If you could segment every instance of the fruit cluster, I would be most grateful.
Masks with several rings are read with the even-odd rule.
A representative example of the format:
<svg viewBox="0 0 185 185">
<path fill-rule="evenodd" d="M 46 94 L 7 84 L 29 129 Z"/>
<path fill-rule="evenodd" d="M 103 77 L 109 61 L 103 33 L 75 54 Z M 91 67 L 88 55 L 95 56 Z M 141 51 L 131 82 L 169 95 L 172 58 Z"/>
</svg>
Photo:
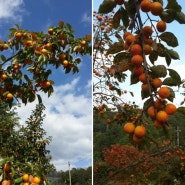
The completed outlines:
<svg viewBox="0 0 185 185">
<path fill-rule="evenodd" d="M 18 184 L 27 185 L 31 184 L 34 185 L 39 185 L 41 182 L 41 178 L 39 176 L 26 173 L 24 173 L 19 177 L 18 177 L 15 179 L 13 179 L 14 174 L 15 176 L 15 171 L 12 171 L 11 163 L 7 162 L 2 166 L 3 174 L 3 179 L 1 184 L 4 185 Z M 14 180 L 14 184 L 13 182 L 12 180 Z"/>
<path fill-rule="evenodd" d="M 142 125 L 137 125 L 137 126 L 133 123 L 131 122 L 127 122 L 129 123 L 126 123 L 123 127 L 124 132 L 128 134 L 132 135 L 132 138 L 135 143 L 140 143 L 145 135 L 146 135 L 146 130 L 144 126 Z"/>
</svg>

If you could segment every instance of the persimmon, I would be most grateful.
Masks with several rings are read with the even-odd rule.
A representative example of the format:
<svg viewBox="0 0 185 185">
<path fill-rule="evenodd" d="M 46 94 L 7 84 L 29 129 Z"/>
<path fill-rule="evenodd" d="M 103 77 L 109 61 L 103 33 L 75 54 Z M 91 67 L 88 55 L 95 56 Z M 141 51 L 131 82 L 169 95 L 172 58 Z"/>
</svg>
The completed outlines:
<svg viewBox="0 0 185 185">
<path fill-rule="evenodd" d="M 2 185 L 10 185 L 11 184 L 9 180 L 3 180 L 1 184 Z"/>
<path fill-rule="evenodd" d="M 134 55 L 133 57 L 132 55 L 131 62 L 131 63 L 135 65 L 136 66 L 141 66 L 143 62 L 143 57 L 140 55 Z"/>
<path fill-rule="evenodd" d="M 155 103 L 155 107 L 159 110 L 164 108 L 165 104 L 164 106 L 165 102 L 163 99 L 156 99 L 154 103 Z"/>
<path fill-rule="evenodd" d="M 134 134 L 133 133 L 133 138 L 132 138 L 135 143 L 141 143 L 142 139 L 142 137 L 139 137 Z"/>
<path fill-rule="evenodd" d="M 165 111 L 161 110 L 159 112 L 158 110 L 156 117 L 159 122 L 167 122 L 169 117 L 167 113 Z"/>
<path fill-rule="evenodd" d="M 44 56 L 45 55 L 48 53 L 48 50 L 44 48 L 42 50 L 41 48 L 41 52 Z"/>
<path fill-rule="evenodd" d="M 144 35 L 144 36 L 148 38 L 149 37 L 152 35 L 153 31 L 153 30 L 151 26 L 145 26 L 145 28 L 144 26 L 142 30 Z"/>
<path fill-rule="evenodd" d="M 132 35 L 132 33 L 130 32 L 126 32 L 128 31 L 124 32 L 123 37 L 124 41 L 128 35 Z"/>
<path fill-rule="evenodd" d="M 169 115 L 173 115 L 177 110 L 176 106 L 174 104 L 170 103 L 168 103 L 165 107 L 165 112 Z"/>
<path fill-rule="evenodd" d="M 98 15 L 97 18 L 99 21 L 102 21 L 102 16 L 100 15 Z"/>
<path fill-rule="evenodd" d="M 49 34 L 52 35 L 53 35 L 53 28 L 49 28 L 48 31 Z"/>
<path fill-rule="evenodd" d="M 3 169 L 6 173 L 7 172 L 10 170 L 10 164 L 9 163 L 5 163 L 3 167 Z"/>
<path fill-rule="evenodd" d="M 146 75 L 147 74 L 143 73 L 139 75 L 139 80 L 143 83 L 147 83 L 147 80 Z"/>
<path fill-rule="evenodd" d="M 163 127 L 163 122 L 161 122 L 157 120 L 154 121 L 154 126 L 159 129 Z"/>
<path fill-rule="evenodd" d="M 149 12 L 151 9 L 151 4 L 153 4 L 149 1 L 151 0 L 142 0 L 140 6 L 141 10 L 144 12 Z"/>
<path fill-rule="evenodd" d="M 159 78 L 155 78 L 151 80 L 153 81 L 151 82 L 153 87 L 156 89 L 162 86 L 162 80 Z"/>
<path fill-rule="evenodd" d="M 8 78 L 8 77 L 4 72 L 1 76 L 1 79 L 4 80 Z"/>
<path fill-rule="evenodd" d="M 145 54 L 146 55 L 150 54 L 152 50 L 152 48 L 149 44 L 145 44 L 144 46 L 144 50 Z"/>
<path fill-rule="evenodd" d="M 62 63 L 64 67 L 67 67 L 69 63 L 68 60 L 64 60 Z"/>
<path fill-rule="evenodd" d="M 36 176 L 34 176 L 33 179 L 33 183 L 38 184 L 40 184 L 41 180 L 40 177 Z"/>
<path fill-rule="evenodd" d="M 15 35 L 16 39 L 20 40 L 22 36 L 22 33 L 20 32 L 16 32 Z"/>
<path fill-rule="evenodd" d="M 60 59 L 62 60 L 66 59 L 66 54 L 65 53 L 61 53 L 59 56 Z"/>
<path fill-rule="evenodd" d="M 135 66 L 132 71 L 134 73 L 132 74 L 138 75 L 138 76 L 144 72 L 144 67 L 142 66 Z"/>
<path fill-rule="evenodd" d="M 165 21 L 160 20 L 162 21 L 157 22 L 156 27 L 159 32 L 164 32 L 165 31 L 167 26 Z"/>
<path fill-rule="evenodd" d="M 123 128 L 124 132 L 129 134 L 133 133 L 135 129 L 135 125 L 132 123 L 126 123 Z"/>
<path fill-rule="evenodd" d="M 135 36 L 131 34 L 132 35 L 128 35 L 125 39 L 125 42 L 129 45 L 135 41 L 136 40 Z"/>
<path fill-rule="evenodd" d="M 164 99 L 169 97 L 170 95 L 170 89 L 168 87 L 164 86 L 165 87 L 161 87 L 158 91 L 158 95 L 162 98 Z"/>
<path fill-rule="evenodd" d="M 147 110 L 147 113 L 151 118 L 155 118 L 156 116 L 156 114 L 154 106 L 150 106 Z"/>
<path fill-rule="evenodd" d="M 156 16 L 160 15 L 162 13 L 163 9 L 162 4 L 158 2 L 153 2 L 151 5 L 151 13 Z"/>
<path fill-rule="evenodd" d="M 8 93 L 6 96 L 7 100 L 8 98 L 9 100 L 13 98 L 13 97 L 12 93 Z"/>
<path fill-rule="evenodd" d="M 137 126 L 136 126 L 134 131 L 134 135 L 140 138 L 146 135 L 146 130 L 144 126 L 140 125 L 139 125 Z"/>
<path fill-rule="evenodd" d="M 151 38 L 144 37 L 144 44 L 147 44 L 151 46 L 153 42 L 153 39 Z"/>
<path fill-rule="evenodd" d="M 143 83 L 141 86 L 142 91 L 145 92 L 149 92 L 149 85 L 147 83 Z"/>
<path fill-rule="evenodd" d="M 26 172 L 25 174 L 23 174 L 22 178 L 23 182 L 28 182 L 29 180 L 29 176 Z"/>
<path fill-rule="evenodd" d="M 142 49 L 141 45 L 137 44 L 133 44 L 130 49 L 130 53 L 133 55 L 140 55 L 142 53 Z"/>
</svg>

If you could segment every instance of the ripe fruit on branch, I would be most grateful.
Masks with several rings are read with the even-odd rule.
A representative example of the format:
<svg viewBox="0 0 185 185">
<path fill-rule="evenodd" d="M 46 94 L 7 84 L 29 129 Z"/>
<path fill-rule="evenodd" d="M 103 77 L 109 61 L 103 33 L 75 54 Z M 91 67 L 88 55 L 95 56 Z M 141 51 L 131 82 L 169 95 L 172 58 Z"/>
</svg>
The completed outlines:
<svg viewBox="0 0 185 185">
<path fill-rule="evenodd" d="M 161 122 L 157 120 L 154 121 L 154 126 L 159 129 L 163 127 L 163 122 Z"/>
<path fill-rule="evenodd" d="M 136 66 L 141 66 L 143 62 L 143 57 L 140 55 L 134 55 L 133 57 L 132 55 L 131 62 L 131 63 L 135 65 Z"/>
<path fill-rule="evenodd" d="M 170 95 L 170 89 L 168 87 L 164 86 L 165 87 L 161 87 L 158 91 L 158 95 L 162 98 L 164 99 L 169 97 Z"/>
<path fill-rule="evenodd" d="M 45 55 L 48 53 L 48 50 L 44 48 L 42 50 L 41 48 L 41 52 L 44 56 Z"/>
<path fill-rule="evenodd" d="M 130 49 L 130 53 L 133 55 L 140 55 L 142 53 L 142 49 L 141 45 L 137 44 L 133 44 Z"/>
<path fill-rule="evenodd" d="M 156 116 L 156 114 L 154 106 L 150 106 L 147 111 L 147 113 L 151 118 L 155 118 Z"/>
<path fill-rule="evenodd" d="M 165 112 L 169 115 L 173 115 L 177 110 L 176 106 L 174 104 L 170 103 L 168 103 L 165 107 Z"/>
<path fill-rule="evenodd" d="M 3 80 L 7 79 L 7 76 L 4 72 L 1 76 L 2 81 Z"/>
<path fill-rule="evenodd" d="M 10 170 L 10 164 L 9 163 L 5 163 L 3 167 L 3 169 L 6 173 L 7 172 Z M 13 97 L 13 96 L 12 95 L 12 97 Z"/>
<path fill-rule="evenodd" d="M 11 99 L 13 98 L 13 95 L 10 93 L 9 92 L 6 96 L 6 98 L 10 100 Z"/>
<path fill-rule="evenodd" d="M 146 135 L 146 130 L 144 126 L 140 125 L 136 126 L 136 127 L 134 131 L 134 135 L 140 138 Z"/>
<path fill-rule="evenodd" d="M 149 37 L 152 35 L 153 31 L 153 30 L 151 26 L 145 26 L 145 28 L 144 26 L 142 30 L 144 35 L 144 36 L 148 38 Z"/>
<path fill-rule="evenodd" d="M 125 42 L 129 45 L 133 43 L 136 39 L 134 35 L 130 34 L 132 35 L 128 35 L 125 39 Z"/>
<path fill-rule="evenodd" d="M 39 177 L 35 176 L 33 178 L 33 183 L 38 184 L 40 184 L 41 180 Z"/>
<path fill-rule="evenodd" d="M 143 73 L 139 75 L 139 80 L 143 83 L 147 83 L 147 80 L 146 75 L 147 74 Z"/>
<path fill-rule="evenodd" d="M 133 138 L 132 138 L 135 143 L 141 143 L 142 139 L 142 137 L 139 137 L 134 134 L 133 133 Z"/>
<path fill-rule="evenodd" d="M 29 180 L 29 175 L 28 174 L 24 174 L 22 177 L 23 182 L 28 182 Z"/>
<path fill-rule="evenodd" d="M 151 81 L 153 88 L 155 88 L 156 89 L 162 86 L 162 80 L 159 78 L 156 78 L 152 79 L 152 83 Z"/>
<path fill-rule="evenodd" d="M 151 46 L 149 44 L 145 44 L 144 46 L 144 50 L 145 54 L 146 55 L 150 54 L 152 50 Z"/>
<path fill-rule="evenodd" d="M 140 76 L 139 75 L 143 73 L 144 73 L 144 67 L 142 66 L 136 66 L 133 68 L 133 72 L 132 70 L 133 74 Z"/>
<path fill-rule="evenodd" d="M 10 185 L 11 184 L 10 181 L 6 180 L 3 180 L 1 185 Z"/>
<path fill-rule="evenodd" d="M 156 25 L 157 30 L 160 32 L 164 32 L 165 31 L 167 26 L 166 27 L 166 22 L 161 20 L 162 21 L 159 21 Z"/>
<path fill-rule="evenodd" d="M 151 13 L 156 16 L 160 15 L 162 13 L 163 9 L 162 4 L 158 2 L 153 2 L 151 5 Z"/>
<path fill-rule="evenodd" d="M 169 118 L 168 114 L 164 111 L 162 110 L 158 112 L 157 113 L 156 117 L 159 122 L 167 122 L 168 120 L 168 116 Z"/>
<path fill-rule="evenodd" d="M 64 60 L 62 63 L 64 67 L 67 67 L 69 63 L 68 60 Z"/>
<path fill-rule="evenodd" d="M 140 6 L 142 11 L 145 12 L 149 12 L 151 9 L 151 4 L 153 4 L 149 1 L 151 0 L 142 0 Z"/>
<path fill-rule="evenodd" d="M 132 134 L 133 133 L 135 129 L 135 125 L 132 123 L 126 123 L 123 128 L 123 129 L 125 133 Z"/>
<path fill-rule="evenodd" d="M 53 28 L 49 28 L 48 31 L 48 32 L 51 36 L 53 33 Z"/>
</svg>

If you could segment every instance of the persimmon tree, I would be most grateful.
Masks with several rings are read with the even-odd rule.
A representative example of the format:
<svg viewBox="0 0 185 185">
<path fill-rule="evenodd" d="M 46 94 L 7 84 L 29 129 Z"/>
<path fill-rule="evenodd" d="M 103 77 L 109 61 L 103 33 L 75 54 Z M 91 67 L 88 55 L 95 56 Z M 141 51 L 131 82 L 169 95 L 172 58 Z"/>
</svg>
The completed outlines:
<svg viewBox="0 0 185 185">
<path fill-rule="evenodd" d="M 42 98 L 39 93 L 42 91 L 50 96 L 54 91 L 53 86 L 54 82 L 51 78 L 52 73 L 56 70 L 63 70 L 65 74 L 70 73 L 74 74 L 79 72 L 79 65 L 81 62 L 81 57 L 87 55 L 91 55 L 91 35 L 87 34 L 81 38 L 76 37 L 73 29 L 70 24 L 59 21 L 59 25 L 49 27 L 47 33 L 30 31 L 22 28 L 16 24 L 14 28 L 10 28 L 10 33 L 7 40 L 0 40 L 0 102 L 3 107 L 12 109 L 12 105 L 19 103 L 27 104 L 38 99 L 39 105 L 27 123 L 27 127 L 22 127 L 18 133 L 23 135 L 18 136 L 14 127 L 17 123 L 17 119 L 12 122 L 8 122 L 8 119 L 1 123 L 2 131 L 6 131 L 2 137 L 3 146 L 2 146 L 0 166 L 0 180 L 2 185 L 19 184 L 48 184 L 49 182 L 46 177 L 47 173 L 54 167 L 50 163 L 50 157 L 47 157 L 48 152 L 45 147 L 50 142 L 50 138 L 43 138 L 45 132 L 41 126 L 43 120 L 42 113 L 43 109 Z"/>
<path fill-rule="evenodd" d="M 114 111 L 120 110 L 121 108 L 127 101 L 124 97 L 125 93 L 130 93 L 131 96 L 134 96 L 134 92 L 130 92 L 128 88 L 124 90 L 124 82 L 129 75 L 130 79 L 130 84 L 132 85 L 141 84 L 141 99 L 143 103 L 142 111 L 134 122 L 135 128 L 139 126 L 138 133 L 134 134 L 135 129 L 133 129 L 132 133 L 134 140 L 141 141 L 143 136 L 147 133 L 145 127 L 145 116 L 149 117 L 157 128 L 167 129 L 169 116 L 174 114 L 178 109 L 173 103 L 175 96 L 175 92 L 173 87 L 180 87 L 183 85 L 183 81 L 177 71 L 169 67 L 173 61 L 181 59 L 178 53 L 174 48 L 178 46 L 178 39 L 176 35 L 168 29 L 168 24 L 172 24 L 174 20 L 181 24 L 185 24 L 185 16 L 180 5 L 175 0 L 163 1 L 138 0 L 130 1 L 122 0 L 118 1 L 109 0 L 105 0 L 100 4 L 98 12 L 94 12 L 94 44 L 93 55 L 94 89 L 94 105 L 97 110 L 100 107 L 104 104 Z M 182 110 L 185 108 L 181 107 L 179 108 Z"/>
<path fill-rule="evenodd" d="M 23 29 L 18 25 L 15 26 L 15 28 L 10 28 L 9 40 L 5 41 L 0 41 L 1 58 L 0 69 L 0 77 L 1 81 L 0 88 L 1 95 L 0 100 L 7 102 L 11 106 L 14 100 L 21 101 L 25 104 L 29 102 L 33 102 L 37 96 L 41 102 L 41 98 L 38 91 L 42 91 L 50 96 L 53 92 L 53 87 L 54 81 L 50 79 L 50 74 L 51 76 L 53 70 L 58 68 L 62 68 L 66 74 L 70 72 L 75 73 L 79 72 L 78 63 L 79 65 L 81 61 L 80 56 L 91 54 L 91 45 L 90 47 L 91 36 L 88 34 L 82 38 L 76 38 L 73 30 L 70 24 L 60 21 L 58 25 L 48 28 L 48 33 L 40 32 L 35 32 Z"/>
</svg>

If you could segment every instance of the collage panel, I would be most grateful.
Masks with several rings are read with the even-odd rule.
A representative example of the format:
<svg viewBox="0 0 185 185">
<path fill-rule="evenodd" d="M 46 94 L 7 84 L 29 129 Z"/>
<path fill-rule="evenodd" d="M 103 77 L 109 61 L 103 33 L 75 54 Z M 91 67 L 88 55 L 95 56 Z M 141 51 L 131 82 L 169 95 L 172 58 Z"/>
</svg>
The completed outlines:
<svg viewBox="0 0 185 185">
<path fill-rule="evenodd" d="M 8 0 L 0 2 L 0 92 L 0 184 L 5 185 L 67 185 L 92 185 L 92 56 L 92 2 L 84 0 L 79 2 L 71 0 L 64 1 L 56 0 L 55 1 L 49 0 L 30 1 L 18 0 Z"/>
<path fill-rule="evenodd" d="M 185 111 L 184 89 L 185 85 L 184 81 L 185 77 L 184 73 L 185 65 L 183 64 L 185 57 L 183 48 L 185 39 L 181 31 L 185 28 L 185 7 L 182 0 L 97 0 L 93 2 L 93 185 L 145 185 L 184 184 L 185 155 L 184 142 L 185 129 L 184 125 Z"/>
</svg>

